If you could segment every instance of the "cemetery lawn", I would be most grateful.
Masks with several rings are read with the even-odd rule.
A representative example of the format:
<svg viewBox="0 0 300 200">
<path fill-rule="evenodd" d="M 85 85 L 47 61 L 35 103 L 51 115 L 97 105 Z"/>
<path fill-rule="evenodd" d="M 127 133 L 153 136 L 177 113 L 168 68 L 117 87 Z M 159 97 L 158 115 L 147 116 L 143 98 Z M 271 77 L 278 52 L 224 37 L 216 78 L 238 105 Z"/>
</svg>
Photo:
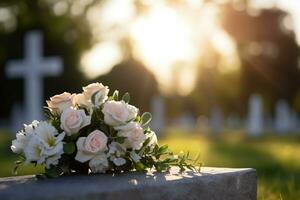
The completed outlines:
<svg viewBox="0 0 300 200">
<path fill-rule="evenodd" d="M 258 200 L 296 200 L 300 198 L 300 136 L 295 136 L 283 137 L 267 135 L 261 138 L 248 138 L 241 133 L 237 132 L 229 131 L 217 137 L 210 137 L 204 134 L 196 134 L 198 133 L 189 134 L 185 131 L 174 129 L 170 129 L 167 137 L 162 137 L 159 141 L 160 145 L 164 144 L 168 144 L 171 149 L 177 154 L 182 150 L 186 152 L 189 151 L 191 156 L 194 157 L 200 152 L 200 159 L 205 166 L 220 167 L 229 167 L 256 168 L 258 175 Z M 9 135 L 0 130 L 0 177 L 7 176 L 12 176 L 12 170 L 14 166 L 14 161 L 18 158 L 11 153 L 9 147 L 11 143 Z M 24 166 L 19 169 L 18 175 L 31 174 L 41 172 L 43 168 L 31 166 Z"/>
</svg>

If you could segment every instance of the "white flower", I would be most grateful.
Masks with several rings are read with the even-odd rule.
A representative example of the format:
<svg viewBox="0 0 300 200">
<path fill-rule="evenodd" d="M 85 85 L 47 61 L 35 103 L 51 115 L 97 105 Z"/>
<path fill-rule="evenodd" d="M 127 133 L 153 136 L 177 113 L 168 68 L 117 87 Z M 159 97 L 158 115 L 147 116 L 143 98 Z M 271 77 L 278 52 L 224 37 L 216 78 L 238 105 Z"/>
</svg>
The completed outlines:
<svg viewBox="0 0 300 200">
<path fill-rule="evenodd" d="M 105 173 L 109 166 L 109 165 L 106 154 L 104 153 L 100 154 L 99 154 L 94 157 L 89 162 L 89 166 L 92 172 L 95 173 Z"/>
<path fill-rule="evenodd" d="M 125 155 L 126 151 L 126 148 L 122 145 L 116 142 L 112 142 L 109 146 L 109 150 L 108 154 L 110 159 L 116 166 L 120 166 L 125 164 L 126 162 L 127 161 L 123 158 L 120 158 Z"/>
<path fill-rule="evenodd" d="M 126 152 L 126 148 L 122 145 L 116 142 L 111 142 L 113 143 L 109 144 L 109 150 L 108 154 L 111 155 L 113 155 L 119 157 L 125 155 Z"/>
<path fill-rule="evenodd" d="M 149 146 L 153 149 L 157 143 L 157 137 L 154 131 L 152 131 L 146 135 L 146 139 L 149 138 L 150 138 L 150 141 L 148 145 Z"/>
<path fill-rule="evenodd" d="M 125 164 L 126 162 L 127 161 L 123 158 L 118 158 L 116 157 L 112 159 L 113 163 L 117 166 L 121 166 Z"/>
<path fill-rule="evenodd" d="M 44 148 L 44 154 L 50 156 L 52 156 L 63 152 L 63 145 L 62 141 L 65 135 L 65 133 L 63 133 L 59 134 L 58 132 L 53 126 L 46 122 L 40 122 L 36 129 L 35 128 L 36 136 L 34 137 L 38 137 L 40 141 Z"/>
<path fill-rule="evenodd" d="M 107 148 L 107 136 L 102 132 L 98 130 L 95 130 L 88 135 L 88 137 L 80 137 L 77 141 L 76 143 L 78 151 L 77 152 L 75 159 L 76 160 L 82 163 L 92 159 L 93 158 L 98 155 L 103 153 Z"/>
<path fill-rule="evenodd" d="M 28 163 L 33 162 L 37 162 L 37 164 L 46 164 L 47 169 L 48 168 L 52 165 L 57 165 L 58 161 L 63 153 L 63 139 L 65 135 L 65 133 L 59 134 L 57 130 L 50 124 L 47 122 L 40 122 L 36 127 L 34 130 L 34 134 L 30 135 L 28 143 L 24 146 L 24 153 L 26 160 L 25 162 Z"/>
<path fill-rule="evenodd" d="M 38 138 L 38 137 L 33 136 L 29 141 L 27 145 L 26 145 L 24 149 L 25 159 L 26 157 L 25 163 L 27 163 L 27 164 L 34 161 L 38 163 L 36 164 L 41 164 L 45 162 L 46 156 L 44 153 L 44 146 L 43 146 Z"/>
<path fill-rule="evenodd" d="M 91 117 L 86 115 L 84 111 L 85 110 L 76 110 L 72 108 L 68 108 L 64 110 L 61 116 L 61 128 L 65 131 L 68 136 L 78 133 L 80 129 L 84 127 L 89 125 L 91 122 Z"/>
<path fill-rule="evenodd" d="M 133 122 L 131 122 L 127 124 L 122 126 L 115 127 L 116 130 L 118 130 L 118 136 L 126 137 L 124 144 L 127 148 L 132 148 L 133 150 L 137 150 L 141 148 L 144 141 L 146 137 L 142 128 L 139 123 Z"/>
<path fill-rule="evenodd" d="M 95 96 L 95 106 L 98 106 L 102 104 L 108 97 L 109 90 L 107 86 L 105 86 L 101 83 L 100 83 L 96 82 L 98 83 L 94 83 L 87 85 L 89 86 L 83 87 L 83 94 L 87 100 L 91 100 L 92 96 L 96 93 L 97 93 Z"/>
<path fill-rule="evenodd" d="M 16 139 L 12 141 L 11 150 L 15 153 L 23 153 L 24 149 L 24 148 L 27 144 L 30 137 L 34 134 L 35 134 L 34 131 L 35 127 L 37 126 L 39 122 L 35 120 L 29 125 L 24 124 L 24 130 L 20 131 L 16 134 Z"/>
<path fill-rule="evenodd" d="M 104 114 L 104 120 L 106 124 L 113 126 L 117 126 L 126 124 L 127 122 L 136 118 L 138 111 L 139 110 L 135 107 L 126 103 L 123 101 L 107 101 L 104 105 L 102 111 Z"/>
<path fill-rule="evenodd" d="M 70 108 L 72 105 L 72 101 L 73 95 L 67 92 L 64 92 L 64 93 L 57 95 L 54 96 L 50 98 L 50 101 L 47 101 L 48 107 L 51 109 L 52 113 L 57 114 L 61 114 L 66 108 Z"/>
</svg>

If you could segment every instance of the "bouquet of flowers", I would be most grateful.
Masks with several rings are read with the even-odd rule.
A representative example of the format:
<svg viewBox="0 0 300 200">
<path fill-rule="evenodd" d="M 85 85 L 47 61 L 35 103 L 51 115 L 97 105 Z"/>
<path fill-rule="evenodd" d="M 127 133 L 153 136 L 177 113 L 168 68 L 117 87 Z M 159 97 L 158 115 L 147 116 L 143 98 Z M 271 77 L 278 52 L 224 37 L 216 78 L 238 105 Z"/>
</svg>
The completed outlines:
<svg viewBox="0 0 300 200">
<path fill-rule="evenodd" d="M 71 94 L 67 92 L 51 97 L 45 108 L 45 113 L 47 117 L 47 121 L 34 121 L 29 125 L 24 125 L 24 128 L 16 134 L 16 139 L 12 141 L 11 150 L 15 153 L 19 154 L 21 159 L 17 161 L 15 171 L 19 165 L 23 163 L 27 164 L 31 163 L 45 166 L 45 171 L 44 175 L 51 178 L 66 174 L 113 173 L 119 173 L 131 171 L 145 171 L 149 169 L 154 169 L 158 171 L 168 171 L 171 166 L 177 166 L 183 171 L 187 169 L 195 170 L 194 165 L 189 162 L 190 160 L 188 154 L 174 155 L 168 148 L 168 146 L 159 146 L 157 142 L 157 136 L 149 127 L 149 123 L 151 119 L 151 114 L 147 112 L 139 116 L 139 110 L 134 106 L 129 104 L 130 96 L 127 92 L 119 100 L 119 92 L 116 91 L 109 97 L 109 88 L 100 83 L 93 83 L 83 88 L 83 92 L 79 94 Z"/>
</svg>

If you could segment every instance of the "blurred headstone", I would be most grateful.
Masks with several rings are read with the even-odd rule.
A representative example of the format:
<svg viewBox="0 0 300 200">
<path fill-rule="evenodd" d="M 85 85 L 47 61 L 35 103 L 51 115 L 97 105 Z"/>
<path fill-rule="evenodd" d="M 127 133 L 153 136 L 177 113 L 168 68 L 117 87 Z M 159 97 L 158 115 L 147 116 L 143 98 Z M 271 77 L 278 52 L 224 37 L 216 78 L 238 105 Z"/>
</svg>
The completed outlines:
<svg viewBox="0 0 300 200">
<path fill-rule="evenodd" d="M 63 69 L 62 65 L 62 61 L 60 57 L 55 57 L 43 58 L 42 33 L 37 31 L 32 31 L 25 34 L 24 55 L 24 60 L 13 60 L 8 62 L 6 68 L 6 73 L 8 78 L 24 78 L 24 96 L 25 94 L 24 103 L 24 107 L 22 110 L 23 115 L 25 119 L 23 119 L 23 123 L 30 123 L 33 119 L 39 120 L 43 119 L 43 82 L 42 78 L 46 76 L 57 76 L 61 74 Z M 11 119 L 15 121 L 15 118 Z M 13 121 L 12 124 L 16 124 Z M 17 109 L 20 111 L 20 108 Z"/>
<path fill-rule="evenodd" d="M 253 136 L 258 136 L 262 134 L 263 128 L 263 109 L 262 100 L 261 96 L 257 95 L 252 95 L 249 100 L 248 110 L 247 125 L 247 133 Z"/>
<path fill-rule="evenodd" d="M 218 107 L 214 107 L 211 112 L 209 122 L 210 129 L 211 133 L 216 134 L 220 133 L 221 130 L 223 126 L 223 116 L 221 111 Z"/>
<path fill-rule="evenodd" d="M 290 112 L 288 103 L 284 100 L 280 100 L 276 103 L 275 114 L 275 125 L 276 131 L 280 133 L 284 133 L 290 131 L 292 127 L 291 120 Z"/>
<path fill-rule="evenodd" d="M 152 98 L 150 107 L 151 109 L 152 116 L 151 127 L 157 134 L 161 134 L 164 132 L 165 126 L 165 101 L 163 97 L 161 96 L 156 96 Z"/>
<path fill-rule="evenodd" d="M 184 112 L 180 117 L 175 120 L 175 125 L 181 128 L 186 129 L 194 129 L 196 126 L 196 120 L 192 113 L 188 112 Z"/>
</svg>

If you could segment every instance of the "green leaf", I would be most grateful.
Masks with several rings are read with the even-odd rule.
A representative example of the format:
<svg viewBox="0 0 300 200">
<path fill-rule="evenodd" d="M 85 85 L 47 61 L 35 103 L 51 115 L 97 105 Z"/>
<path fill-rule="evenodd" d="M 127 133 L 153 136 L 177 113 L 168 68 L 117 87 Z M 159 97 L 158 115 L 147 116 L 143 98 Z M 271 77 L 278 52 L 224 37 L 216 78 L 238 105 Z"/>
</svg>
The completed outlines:
<svg viewBox="0 0 300 200">
<path fill-rule="evenodd" d="M 135 167 L 137 171 L 142 171 L 146 170 L 146 167 L 143 163 L 139 162 L 140 163 L 135 163 Z"/>
<path fill-rule="evenodd" d="M 93 105 L 96 105 L 96 95 L 100 92 L 98 91 L 94 93 L 93 94 L 91 97 L 91 101 Z"/>
<path fill-rule="evenodd" d="M 141 117 L 141 124 L 143 127 L 147 126 L 150 122 L 152 118 L 152 117 L 151 113 L 147 112 L 145 112 Z"/>
<path fill-rule="evenodd" d="M 126 138 L 127 137 L 118 137 L 114 140 L 117 142 L 121 144 L 124 143 L 124 142 Z"/>
<path fill-rule="evenodd" d="M 117 90 L 115 90 L 112 97 L 113 97 L 113 100 L 118 101 L 119 95 L 119 91 Z"/>
<path fill-rule="evenodd" d="M 63 172 L 61 168 L 57 167 L 52 165 L 49 169 L 47 168 L 45 169 L 45 173 L 46 177 L 51 178 L 55 178 L 60 176 L 60 174 L 61 176 Z"/>
<path fill-rule="evenodd" d="M 125 103 L 129 103 L 130 99 L 130 95 L 127 91 L 123 96 L 122 99 Z"/>
<path fill-rule="evenodd" d="M 65 143 L 63 147 L 64 153 L 69 154 L 71 154 L 75 152 L 75 144 L 72 142 L 68 143 Z"/>
<path fill-rule="evenodd" d="M 168 145 L 164 145 L 162 146 L 158 149 L 158 153 L 163 154 L 167 152 L 168 150 Z"/>
</svg>

